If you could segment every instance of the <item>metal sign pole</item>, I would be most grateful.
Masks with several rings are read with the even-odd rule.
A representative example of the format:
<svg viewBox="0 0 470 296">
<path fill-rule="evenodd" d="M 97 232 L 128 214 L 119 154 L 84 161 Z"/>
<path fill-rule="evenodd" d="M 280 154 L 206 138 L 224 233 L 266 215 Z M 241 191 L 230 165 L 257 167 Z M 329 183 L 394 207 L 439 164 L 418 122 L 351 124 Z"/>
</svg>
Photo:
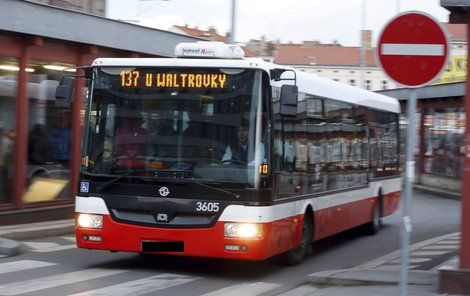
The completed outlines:
<svg viewBox="0 0 470 296">
<path fill-rule="evenodd" d="M 403 296 L 407 295 L 407 291 L 409 258 L 408 254 L 409 248 L 410 237 L 412 229 L 410 214 L 412 195 L 412 188 L 415 172 L 414 148 L 415 136 L 415 117 L 417 101 L 417 93 L 415 89 L 410 89 L 410 96 L 407 105 L 407 117 L 408 121 L 406 147 L 406 172 L 404 182 L 404 191 L 405 195 L 402 201 L 402 221 L 403 225 L 402 232 L 402 245 L 401 260 L 400 283 L 400 295 Z"/>
</svg>

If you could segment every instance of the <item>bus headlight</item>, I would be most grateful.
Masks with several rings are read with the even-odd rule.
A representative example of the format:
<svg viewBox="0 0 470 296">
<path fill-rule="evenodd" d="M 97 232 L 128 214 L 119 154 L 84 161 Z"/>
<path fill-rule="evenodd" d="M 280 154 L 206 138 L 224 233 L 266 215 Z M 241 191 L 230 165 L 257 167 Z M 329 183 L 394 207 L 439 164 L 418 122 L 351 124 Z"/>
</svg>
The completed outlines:
<svg viewBox="0 0 470 296">
<path fill-rule="evenodd" d="M 90 228 L 102 228 L 103 226 L 103 219 L 102 215 L 92 214 L 88 214 L 80 213 L 77 219 L 77 223 L 79 227 Z"/>
<path fill-rule="evenodd" d="M 257 238 L 262 236 L 262 225 L 260 224 L 248 223 L 225 223 L 224 228 L 224 236 L 226 237 L 241 238 Z"/>
</svg>

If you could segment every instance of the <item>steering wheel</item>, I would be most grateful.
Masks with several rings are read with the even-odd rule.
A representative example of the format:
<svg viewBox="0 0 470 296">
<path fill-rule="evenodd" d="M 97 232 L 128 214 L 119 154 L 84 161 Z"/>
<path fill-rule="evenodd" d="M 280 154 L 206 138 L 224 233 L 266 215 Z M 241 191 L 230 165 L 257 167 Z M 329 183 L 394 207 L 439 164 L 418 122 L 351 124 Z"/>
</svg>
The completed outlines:
<svg viewBox="0 0 470 296">
<path fill-rule="evenodd" d="M 234 164 L 238 164 L 245 165 L 246 163 L 246 162 L 234 159 L 225 159 L 227 160 L 223 160 L 222 159 L 221 164 L 230 164 L 230 163 Z"/>
</svg>

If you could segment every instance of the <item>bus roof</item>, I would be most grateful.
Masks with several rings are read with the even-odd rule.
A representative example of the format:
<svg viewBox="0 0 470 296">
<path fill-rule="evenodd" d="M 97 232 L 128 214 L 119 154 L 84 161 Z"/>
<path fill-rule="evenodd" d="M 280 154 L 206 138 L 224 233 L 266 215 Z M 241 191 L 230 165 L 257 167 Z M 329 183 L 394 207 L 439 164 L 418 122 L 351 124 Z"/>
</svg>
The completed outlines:
<svg viewBox="0 0 470 296">
<path fill-rule="evenodd" d="M 396 113 L 400 113 L 400 105 L 397 99 L 355 87 L 329 79 L 317 76 L 318 75 L 296 71 L 299 91 L 322 97 L 338 100 L 357 105 L 369 107 L 375 109 Z"/>
<path fill-rule="evenodd" d="M 297 83 L 300 92 L 308 93 L 317 96 L 347 102 L 353 104 L 396 113 L 400 113 L 400 106 L 397 100 L 393 98 L 338 82 L 325 78 L 320 77 L 315 74 L 303 72 L 296 70 L 297 79 Z M 290 67 L 266 62 L 259 58 L 231 59 L 203 59 L 181 58 L 98 58 L 92 63 L 92 67 L 105 67 L 109 66 L 114 67 L 198 67 L 221 68 L 235 68 L 262 69 L 269 73 L 270 69 L 279 68 L 295 70 L 294 69 Z M 280 86 L 286 82 L 281 81 L 271 83 L 276 86 Z"/>
</svg>

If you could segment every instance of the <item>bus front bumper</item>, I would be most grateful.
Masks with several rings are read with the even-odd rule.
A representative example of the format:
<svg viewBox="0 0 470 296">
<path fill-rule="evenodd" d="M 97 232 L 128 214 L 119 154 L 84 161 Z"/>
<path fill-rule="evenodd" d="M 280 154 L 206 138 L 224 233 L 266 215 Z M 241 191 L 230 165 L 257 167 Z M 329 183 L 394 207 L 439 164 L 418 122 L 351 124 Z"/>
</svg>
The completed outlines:
<svg viewBox="0 0 470 296">
<path fill-rule="evenodd" d="M 163 254 L 183 256 L 187 256 L 252 260 L 262 260 L 272 255 L 272 247 L 267 239 L 271 230 L 271 223 L 262 224 L 262 236 L 257 238 L 232 238 L 224 237 L 224 222 L 218 221 L 213 227 L 207 228 L 161 228 L 133 225 L 113 221 L 109 215 L 103 215 L 103 225 L 102 229 L 82 228 L 77 225 L 77 213 L 75 226 L 77 246 L 81 248 L 129 252 Z"/>
</svg>

